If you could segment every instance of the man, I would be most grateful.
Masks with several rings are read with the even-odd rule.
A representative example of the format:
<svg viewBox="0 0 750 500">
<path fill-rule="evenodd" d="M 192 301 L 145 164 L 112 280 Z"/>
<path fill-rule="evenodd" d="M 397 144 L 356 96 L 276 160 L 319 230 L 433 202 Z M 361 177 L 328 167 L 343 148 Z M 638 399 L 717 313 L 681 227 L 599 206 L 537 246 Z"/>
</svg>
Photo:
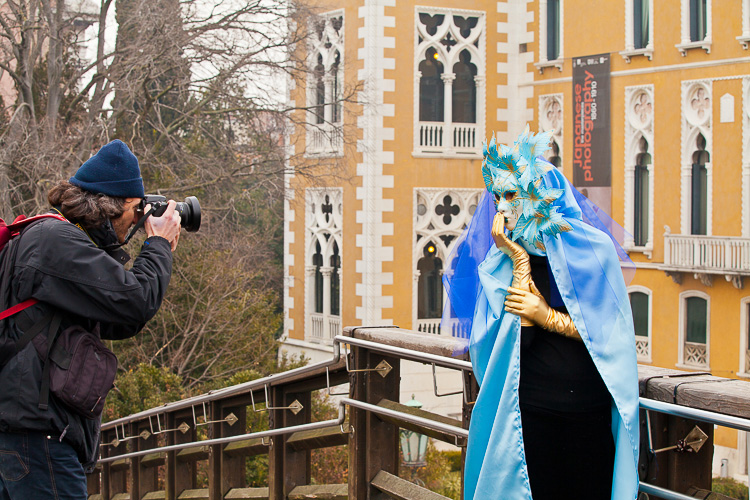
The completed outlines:
<svg viewBox="0 0 750 500">
<path fill-rule="evenodd" d="M 74 176 L 52 188 L 47 197 L 54 212 L 61 214 L 68 222 L 50 218 L 32 224 L 4 248 L 1 257 L 15 244 L 17 251 L 8 293 L 9 307 L 32 297 L 40 302 L 5 321 L 5 333 L 18 340 L 28 328 L 52 312 L 59 312 L 62 318 L 59 331 L 78 324 L 91 333 L 98 327 L 102 339 L 124 339 L 136 335 L 159 309 L 171 275 L 172 254 L 178 243 L 181 217 L 175 211 L 175 202 L 170 199 L 166 212 L 161 217 L 149 217 L 143 225 L 148 236 L 130 271 L 122 267 L 130 258 L 119 246 L 138 219 L 138 210 L 144 191 L 138 160 L 123 142 L 116 140 L 106 145 L 80 167 Z M 43 376 L 43 363 L 31 342 L 0 368 L 0 500 L 59 499 L 83 499 L 87 497 L 84 471 L 92 471 L 98 457 L 100 418 L 84 419 L 50 396 L 47 410 L 40 409 L 40 394 Z"/>
</svg>

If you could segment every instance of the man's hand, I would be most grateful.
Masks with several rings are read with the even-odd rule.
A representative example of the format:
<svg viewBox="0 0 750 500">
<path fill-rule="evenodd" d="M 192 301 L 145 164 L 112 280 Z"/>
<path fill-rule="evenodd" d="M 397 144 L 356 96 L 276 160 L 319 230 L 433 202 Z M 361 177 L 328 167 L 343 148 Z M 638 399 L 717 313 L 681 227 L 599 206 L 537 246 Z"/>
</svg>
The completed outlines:
<svg viewBox="0 0 750 500">
<path fill-rule="evenodd" d="M 170 242 L 172 252 L 174 252 L 177 246 L 181 228 L 180 224 L 181 220 L 179 213 L 175 211 L 176 203 L 174 200 L 169 200 L 167 208 L 162 216 L 158 217 L 149 216 L 144 224 L 145 229 L 148 237 L 155 236 L 161 236 Z M 145 212 L 149 211 L 152 206 L 148 205 L 145 208 Z"/>
<path fill-rule="evenodd" d="M 547 321 L 548 314 L 550 309 L 544 298 L 531 292 L 523 290 L 517 288 L 509 287 L 505 302 L 505 311 L 515 314 L 536 324 L 543 327 Z"/>
</svg>

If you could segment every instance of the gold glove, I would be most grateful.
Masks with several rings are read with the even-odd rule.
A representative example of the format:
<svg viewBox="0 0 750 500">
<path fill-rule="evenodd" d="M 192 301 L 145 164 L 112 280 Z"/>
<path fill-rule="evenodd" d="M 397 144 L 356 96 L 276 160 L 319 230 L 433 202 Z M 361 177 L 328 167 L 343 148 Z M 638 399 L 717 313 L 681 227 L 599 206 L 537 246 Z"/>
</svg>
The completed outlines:
<svg viewBox="0 0 750 500">
<path fill-rule="evenodd" d="M 526 291 L 530 291 L 536 295 L 540 295 L 531 277 L 531 270 L 528 253 L 523 247 L 509 239 L 505 234 L 505 216 L 501 213 L 497 213 L 494 218 L 491 231 L 492 236 L 498 249 L 510 257 L 513 264 L 513 270 L 512 287 Z M 535 324 L 522 316 L 521 321 L 522 326 L 532 326 Z"/>
<path fill-rule="evenodd" d="M 551 308 L 541 296 L 518 288 L 509 287 L 505 303 L 505 310 L 521 317 L 523 326 L 528 326 L 523 323 L 524 318 L 541 327 L 546 330 L 561 334 L 566 337 L 581 341 L 581 337 L 569 315 Z"/>
</svg>

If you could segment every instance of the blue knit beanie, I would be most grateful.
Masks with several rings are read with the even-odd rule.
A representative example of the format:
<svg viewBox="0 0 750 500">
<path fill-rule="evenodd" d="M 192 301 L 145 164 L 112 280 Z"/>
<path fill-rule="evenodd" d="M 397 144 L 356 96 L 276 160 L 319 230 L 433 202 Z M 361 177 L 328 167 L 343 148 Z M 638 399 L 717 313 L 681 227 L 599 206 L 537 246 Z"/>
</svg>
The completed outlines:
<svg viewBox="0 0 750 500">
<path fill-rule="evenodd" d="M 145 196 L 143 183 L 137 158 L 121 140 L 114 140 L 104 146 L 93 156 L 86 161 L 69 180 L 70 183 L 92 193 L 100 193 L 110 196 L 128 198 L 141 198 Z"/>
</svg>

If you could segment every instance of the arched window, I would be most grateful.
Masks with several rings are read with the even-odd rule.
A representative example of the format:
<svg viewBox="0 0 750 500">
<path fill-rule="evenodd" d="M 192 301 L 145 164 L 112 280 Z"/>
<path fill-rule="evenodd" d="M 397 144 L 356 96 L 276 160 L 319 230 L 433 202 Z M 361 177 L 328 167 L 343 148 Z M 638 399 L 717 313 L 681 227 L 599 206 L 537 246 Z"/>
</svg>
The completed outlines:
<svg viewBox="0 0 750 500">
<path fill-rule="evenodd" d="M 330 101 L 332 102 L 331 123 L 341 123 L 342 108 L 342 104 L 339 98 L 341 95 L 341 76 L 340 71 L 341 55 L 339 51 L 335 51 L 335 55 L 334 62 L 331 66 L 329 73 L 331 75 L 332 85 L 331 91 L 332 95 Z"/>
<path fill-rule="evenodd" d="M 414 146 L 417 153 L 479 156 L 481 149 L 481 140 L 476 140 L 483 134 L 485 115 L 484 102 L 485 96 L 484 85 L 485 73 L 484 14 L 480 12 L 470 16 L 463 10 L 460 16 L 442 8 L 427 8 L 428 12 L 418 12 L 416 57 L 414 63 L 416 75 L 415 84 L 419 94 L 415 102 L 414 116 L 415 120 Z"/>
<path fill-rule="evenodd" d="M 707 337 L 707 301 L 699 297 L 689 297 L 685 299 L 686 311 L 686 325 L 685 336 L 686 342 L 701 344 L 705 345 Z"/>
<path fill-rule="evenodd" d="M 442 122 L 444 119 L 444 84 L 442 79 L 443 69 L 443 65 L 438 59 L 438 53 L 434 48 L 430 47 L 426 51 L 424 60 L 419 65 L 419 71 L 421 72 L 420 85 L 420 106 L 419 111 L 420 121 Z"/>
<path fill-rule="evenodd" d="M 703 41 L 706 37 L 707 33 L 707 29 L 708 7 L 707 0 L 689 0 L 690 4 L 690 41 L 693 42 Z"/>
<path fill-rule="evenodd" d="M 436 254 L 437 246 L 431 242 L 425 245 L 423 252 L 423 256 L 418 262 L 417 268 L 419 272 L 418 293 L 418 319 L 431 318 L 440 318 L 442 314 L 443 304 L 442 270 L 443 266 L 442 261 Z"/>
<path fill-rule="evenodd" d="M 641 137 L 639 141 L 639 152 L 636 157 L 634 190 L 635 194 L 634 207 L 634 243 L 638 246 L 644 246 L 648 243 L 649 229 L 649 166 L 653 160 L 648 152 L 649 146 L 645 138 Z"/>
<path fill-rule="evenodd" d="M 337 242 L 334 241 L 333 246 L 333 253 L 330 258 L 330 266 L 332 270 L 330 282 L 330 294 L 331 298 L 330 307 L 330 314 L 334 316 L 340 316 L 340 281 L 339 272 L 341 265 L 341 261 Z"/>
<path fill-rule="evenodd" d="M 547 0 L 547 13 L 546 11 L 547 21 L 546 26 L 547 30 L 546 36 L 547 48 L 547 60 L 552 61 L 557 59 L 560 55 L 560 0 Z"/>
<path fill-rule="evenodd" d="M 637 336 L 648 337 L 648 304 L 649 302 L 647 294 L 640 292 L 631 292 L 629 295 L 633 319 L 635 334 Z"/>
<path fill-rule="evenodd" d="M 645 291 L 638 291 L 643 287 L 636 287 L 636 290 L 629 291 L 629 296 L 634 326 L 636 345 L 636 352 L 639 360 L 651 362 L 650 339 L 650 294 Z"/>
<path fill-rule="evenodd" d="M 318 55 L 317 64 L 314 68 L 313 72 L 315 85 L 315 123 L 320 124 L 324 123 L 325 115 L 324 117 L 325 100 L 326 102 L 325 95 L 324 72 L 325 74 L 322 55 Z"/>
<path fill-rule="evenodd" d="M 706 140 L 702 134 L 699 134 L 696 141 L 696 150 L 693 154 L 692 159 L 691 200 L 691 234 L 699 235 L 703 235 L 707 234 L 707 201 L 708 193 L 706 164 L 710 162 L 710 156 L 709 152 L 705 150 L 706 146 Z"/>
<path fill-rule="evenodd" d="M 463 50 L 459 56 L 459 61 L 454 65 L 453 70 L 456 77 L 453 84 L 452 107 L 452 112 L 453 122 L 462 123 L 476 123 L 477 92 L 475 80 L 477 73 L 477 68 L 471 61 L 471 55 L 468 50 Z"/>
<path fill-rule="evenodd" d="M 323 313 L 323 296 L 324 292 L 323 285 L 323 275 L 321 271 L 321 267 L 323 264 L 323 256 L 322 256 L 320 243 L 316 241 L 315 252 L 312 257 L 312 263 L 315 267 L 314 274 L 314 312 L 319 313 Z"/>
<path fill-rule="evenodd" d="M 708 367 L 709 315 L 709 305 L 708 296 L 700 292 L 693 291 L 682 294 L 682 308 L 680 321 L 681 325 L 683 345 L 682 360 L 685 365 Z"/>
</svg>

